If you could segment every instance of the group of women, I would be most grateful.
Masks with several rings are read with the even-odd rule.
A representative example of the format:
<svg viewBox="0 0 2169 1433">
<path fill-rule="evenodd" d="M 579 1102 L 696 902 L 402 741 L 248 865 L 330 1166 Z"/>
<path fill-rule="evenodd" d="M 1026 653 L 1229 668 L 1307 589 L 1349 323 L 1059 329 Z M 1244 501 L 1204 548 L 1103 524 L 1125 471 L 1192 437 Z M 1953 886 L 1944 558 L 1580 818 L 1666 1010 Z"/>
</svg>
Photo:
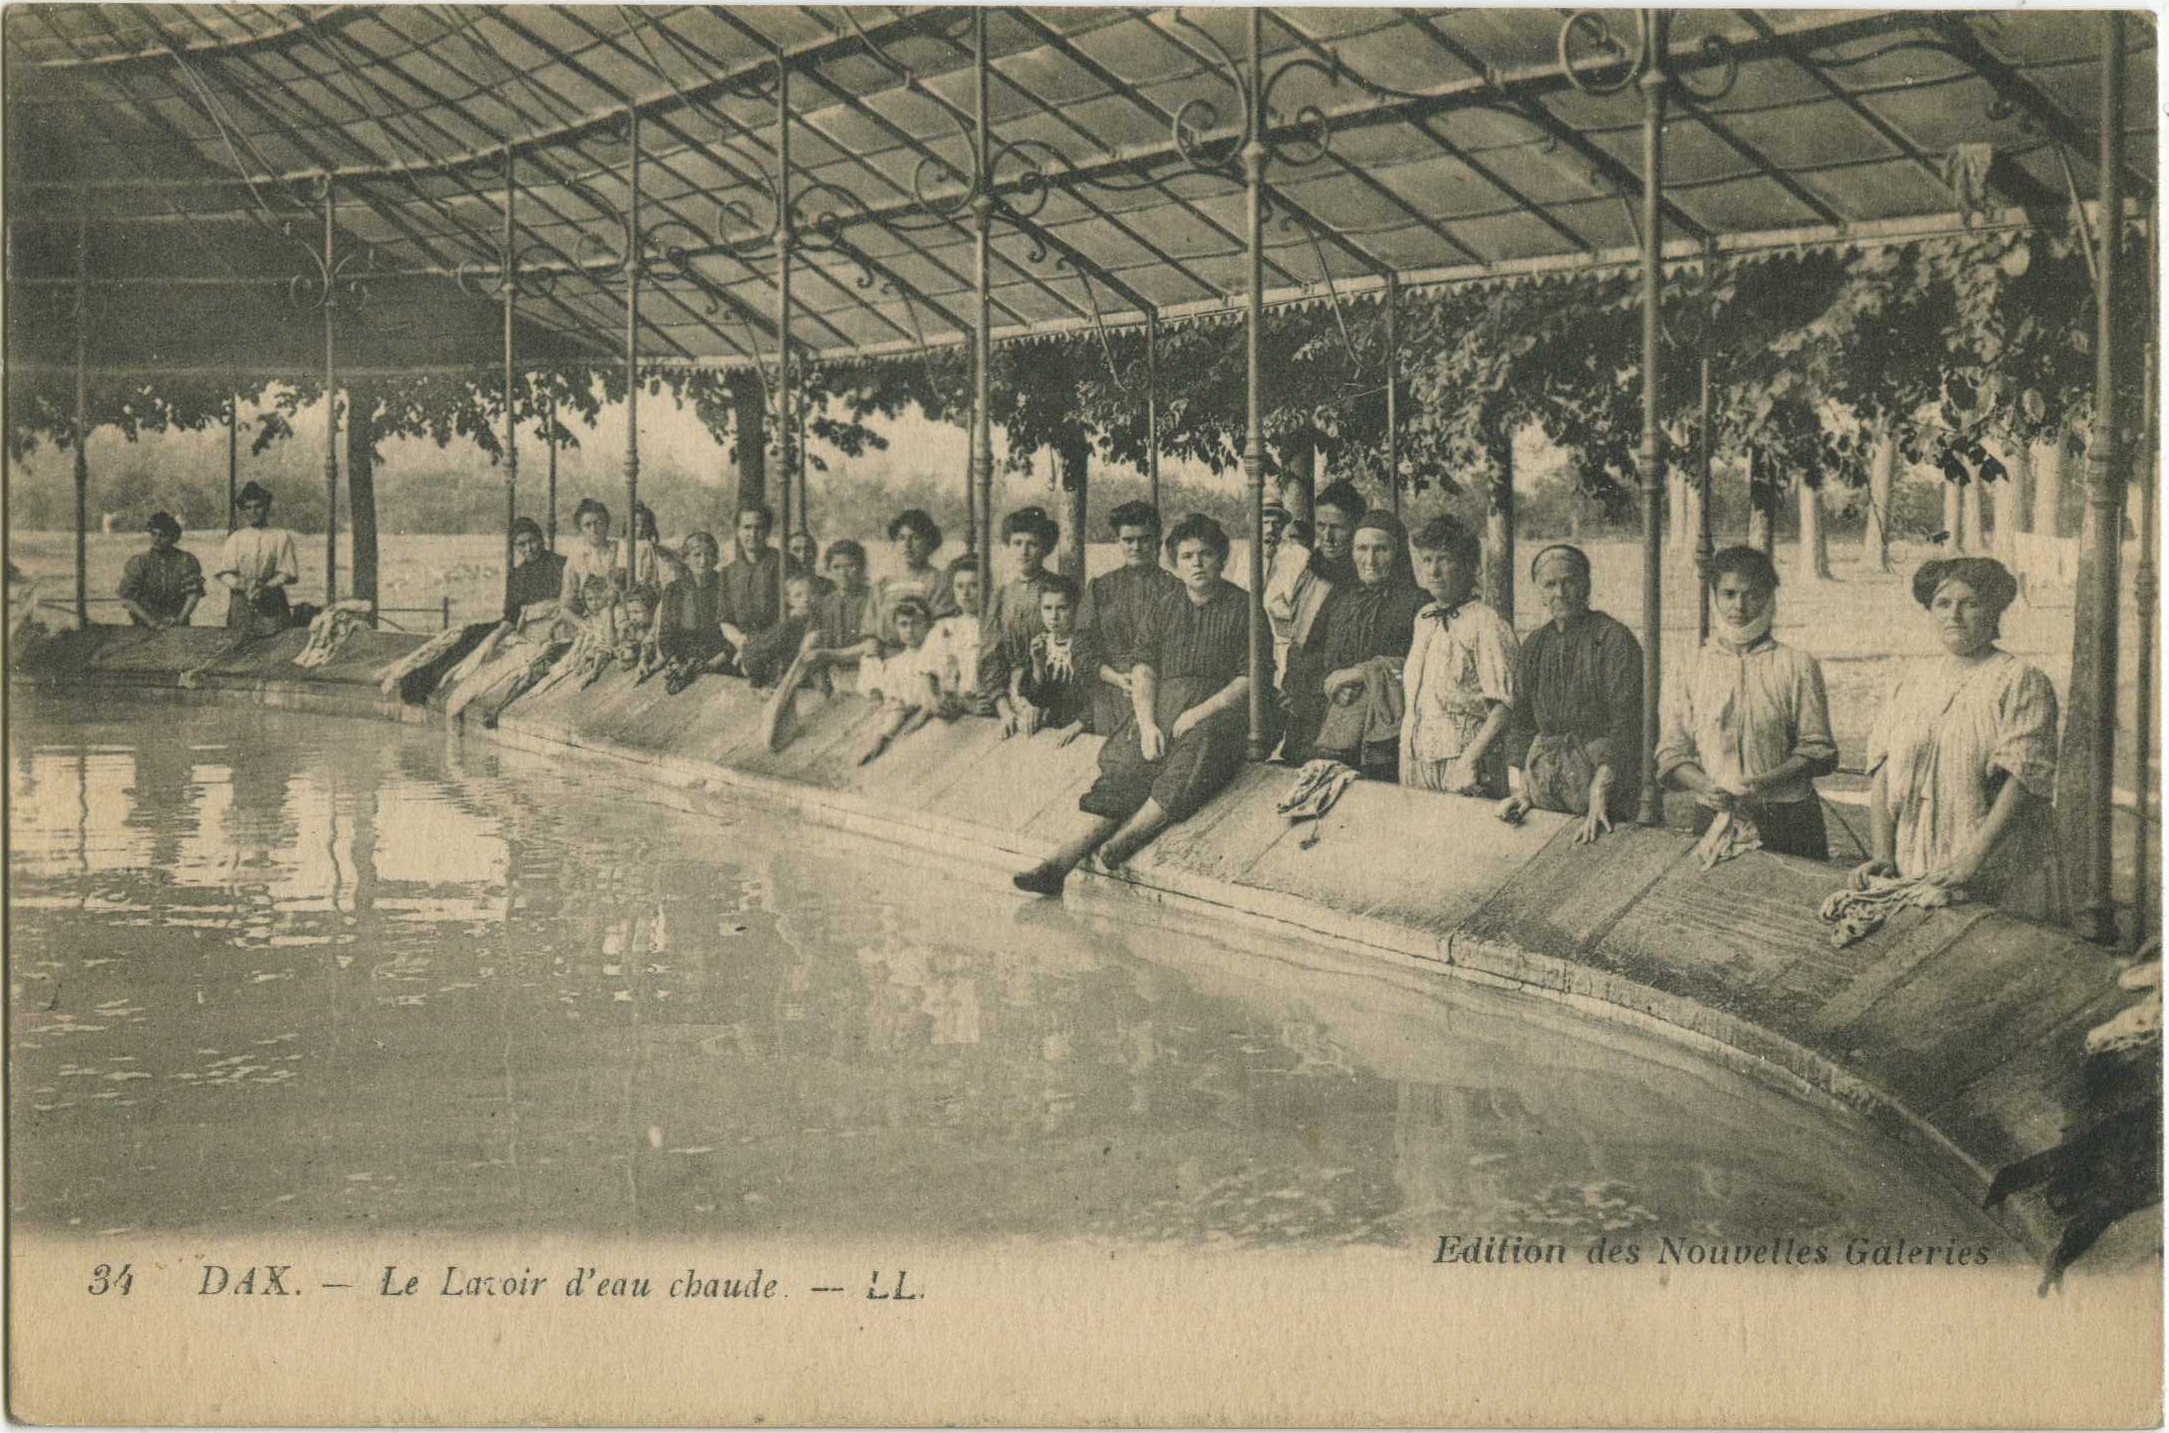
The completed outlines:
<svg viewBox="0 0 2169 1433">
<path fill-rule="evenodd" d="M 1535 806 L 1578 817 L 1577 840 L 1594 840 L 1635 809 L 1641 765 L 1641 650 L 1630 630 L 1589 605 L 1593 578 L 1586 554 L 1562 543 L 1539 552 L 1531 571 L 1548 620 L 1524 639 L 1475 595 L 1482 560 L 1475 535 L 1447 516 L 1414 534 L 1343 481 L 1317 495 L 1313 548 L 1277 541 L 1267 600 L 1280 645 L 1269 737 L 1287 763 L 1338 762 L 1372 780 L 1497 800 L 1507 821 Z M 1855 883 L 1898 877 L 1966 890 L 2019 914 L 2056 922 L 2068 914 L 2050 812 L 2056 778 L 2058 701 L 2046 675 L 1996 644 L 2017 582 L 1992 558 L 1930 560 L 1913 576 L 1912 594 L 1933 625 L 1941 655 L 1907 663 L 1871 722 L 1867 851 Z M 1241 766 L 1249 733 L 1248 597 L 1223 575 L 1231 541 L 1216 521 L 1194 513 L 1161 536 L 1157 511 L 1138 502 L 1112 515 L 1124 565 L 1090 584 L 1096 672 L 1092 726 L 1105 737 L 1099 778 L 1080 802 L 1091 826 L 1016 880 L 1020 888 L 1053 895 L 1076 866 L 1095 855 L 1109 870 L 1220 791 Z M 1774 637 L 1779 576 L 1763 552 L 1737 546 L 1717 553 L 1708 570 L 1713 632 L 1667 686 L 1654 765 L 1660 782 L 1694 800 L 1698 832 L 1723 820 L 1774 852 L 1827 861 L 1828 837 L 1815 780 L 1836 770 L 1837 751 L 1820 664 Z M 603 504 L 585 500 L 574 514 L 582 538 L 553 554 L 533 521 L 516 523 L 505 621 L 550 600 L 578 615 L 634 568 L 694 609 L 693 624 L 743 636 L 780 621 L 778 564 L 804 572 L 814 552 L 780 553 L 767 545 L 773 519 L 756 505 L 739 514 L 734 561 L 719 572 L 712 538 L 688 575 L 643 507 L 631 565 Z M 292 533 L 270 527 L 271 493 L 249 483 L 212 577 L 229 590 L 228 626 L 254 634 L 290 624 L 285 591 L 298 577 Z M 927 514 L 911 509 L 889 526 L 902 567 L 868 588 L 860 559 L 847 599 L 864 604 L 863 630 L 887 634 L 891 613 L 911 598 L 939 616 L 957 611 L 952 572 L 932 563 L 942 535 Z M 152 548 L 130 564 L 121 592 L 139 624 L 185 622 L 205 586 L 170 517 L 152 519 Z M 1045 514 L 1028 508 L 1004 524 L 1016 579 L 997 590 L 1030 626 L 1052 536 Z M 987 623 L 990 652 L 1008 618 Z"/>
<path fill-rule="evenodd" d="M 1501 800 L 1497 814 L 1512 822 L 1533 806 L 1578 817 L 1577 840 L 1592 841 L 1637 810 L 1641 770 L 1642 652 L 1630 630 L 1592 607 L 1589 558 L 1571 545 L 1546 548 L 1531 566 L 1549 620 L 1523 640 L 1475 595 L 1481 560 L 1475 535 L 1447 516 L 1410 535 L 1394 513 L 1368 509 L 1354 487 L 1339 482 L 1315 499 L 1315 539 L 1302 577 L 1322 589 L 1279 605 L 1302 620 L 1286 632 L 1272 738 L 1290 765 L 1331 760 L 1374 780 Z M 1855 886 L 1898 877 L 1948 887 L 2046 922 L 2068 917 L 2052 822 L 2059 704 L 2045 674 L 1997 645 L 2001 616 L 2018 592 L 2010 573 L 1990 558 L 1928 561 L 1911 583 L 1942 648 L 1937 658 L 1907 662 L 1873 719 L 1868 744 L 1868 858 L 1851 873 Z M 1076 838 L 1015 879 L 1020 889 L 1055 895 L 1070 871 L 1095 855 L 1110 870 L 1221 789 L 1241 766 L 1248 729 L 1247 596 L 1221 576 L 1230 545 L 1216 523 L 1194 515 L 1166 535 L 1166 557 L 1181 585 L 1148 607 L 1127 655 L 1127 715 L 1101 752 L 1101 776 L 1079 804 L 1095 821 Z M 1733 546 L 1709 565 L 1713 632 L 1667 686 L 1656 753 L 1658 780 L 1695 801 L 1698 834 L 1722 821 L 1765 850 L 1817 860 L 1830 858 L 1822 802 L 1813 782 L 1837 769 L 1837 752 L 1819 663 L 1773 637 L 1779 576 L 1765 553 Z"/>
</svg>

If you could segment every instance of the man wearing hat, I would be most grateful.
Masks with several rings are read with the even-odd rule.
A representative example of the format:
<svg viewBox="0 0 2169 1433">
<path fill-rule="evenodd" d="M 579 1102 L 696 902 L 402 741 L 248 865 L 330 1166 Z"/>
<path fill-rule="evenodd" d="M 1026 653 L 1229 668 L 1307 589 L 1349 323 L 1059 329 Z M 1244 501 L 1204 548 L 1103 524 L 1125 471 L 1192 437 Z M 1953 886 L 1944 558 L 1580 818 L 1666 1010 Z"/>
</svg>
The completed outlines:
<svg viewBox="0 0 2169 1433">
<path fill-rule="evenodd" d="M 227 628 L 253 636 L 282 630 L 290 625 L 290 607 L 285 588 L 298 581 L 298 560 L 292 532 L 268 527 L 273 498 L 268 490 L 252 480 L 239 493 L 235 502 L 242 523 L 228 537 L 220 553 L 214 575 L 230 592 Z"/>
<path fill-rule="evenodd" d="M 177 625 L 188 625 L 193 611 L 206 592 L 205 579 L 197 558 L 177 546 L 183 530 L 171 513 L 161 510 L 153 514 L 146 525 L 152 541 L 148 549 L 128 559 L 117 593 L 130 614 L 132 625 L 158 630 Z"/>
</svg>

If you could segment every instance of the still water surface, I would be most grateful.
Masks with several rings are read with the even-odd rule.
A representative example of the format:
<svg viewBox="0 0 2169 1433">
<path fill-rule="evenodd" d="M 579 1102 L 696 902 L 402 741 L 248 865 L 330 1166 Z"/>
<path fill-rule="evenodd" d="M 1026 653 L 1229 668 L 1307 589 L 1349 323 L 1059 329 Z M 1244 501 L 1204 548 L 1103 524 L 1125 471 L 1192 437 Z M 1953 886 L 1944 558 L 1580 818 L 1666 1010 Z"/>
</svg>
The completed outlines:
<svg viewBox="0 0 2169 1433">
<path fill-rule="evenodd" d="M 1019 901 L 998 875 L 794 825 L 747 805 L 694 816 L 627 777 L 426 731 L 247 711 L 93 705 L 43 696 L 15 703 L 10 739 L 12 1210 L 30 1226 L 101 1231 L 544 1232 L 1071 1239 L 1119 1244 L 1430 1246 L 1446 1230 L 1583 1240 L 1603 1231 L 1727 1238 L 1891 1236 L 1995 1242 L 1989 1226 L 1865 1128 L 1634 1034 L 1518 997 L 1394 971 L 1302 946 L 1161 923 L 1135 904 L 1076 893 L 1067 904 Z"/>
</svg>

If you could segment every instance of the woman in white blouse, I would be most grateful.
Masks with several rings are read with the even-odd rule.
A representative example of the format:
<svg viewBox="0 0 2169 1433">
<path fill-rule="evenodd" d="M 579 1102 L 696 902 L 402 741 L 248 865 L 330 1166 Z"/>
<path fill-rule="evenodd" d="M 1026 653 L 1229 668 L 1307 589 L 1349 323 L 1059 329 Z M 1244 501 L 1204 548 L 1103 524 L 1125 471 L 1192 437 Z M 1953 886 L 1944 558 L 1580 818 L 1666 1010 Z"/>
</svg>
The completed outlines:
<svg viewBox="0 0 2169 1433">
<path fill-rule="evenodd" d="M 298 563 L 293 533 L 268 526 L 274 497 L 266 488 L 253 481 L 245 485 L 235 500 L 241 524 L 228 536 L 218 556 L 214 579 L 230 590 L 227 628 L 253 636 L 279 631 L 291 625 L 291 609 L 285 588 L 298 581 Z"/>
</svg>

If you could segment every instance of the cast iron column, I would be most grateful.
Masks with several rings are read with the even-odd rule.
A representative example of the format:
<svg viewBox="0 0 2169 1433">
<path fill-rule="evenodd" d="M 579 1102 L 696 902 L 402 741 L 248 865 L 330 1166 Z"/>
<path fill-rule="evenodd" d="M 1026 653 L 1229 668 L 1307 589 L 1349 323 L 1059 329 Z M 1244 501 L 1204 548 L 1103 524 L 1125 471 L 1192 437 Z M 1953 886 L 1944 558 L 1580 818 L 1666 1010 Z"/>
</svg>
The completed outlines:
<svg viewBox="0 0 2169 1433">
<path fill-rule="evenodd" d="M 234 511 L 237 493 L 238 471 L 238 394 L 229 396 L 226 419 L 227 439 L 227 518 L 229 535 L 235 528 Z"/>
<path fill-rule="evenodd" d="M 514 409 L 515 387 L 515 312 L 516 288 L 515 235 L 515 160 L 509 144 L 504 149 L 503 290 L 503 363 L 505 478 L 505 568 L 507 585 L 511 581 L 514 564 L 513 527 L 517 519 L 517 489 L 518 461 Z"/>
<path fill-rule="evenodd" d="M 789 124 L 789 68 L 779 57 L 776 91 L 777 116 L 778 212 L 775 242 L 778 366 L 773 429 L 778 458 L 776 511 L 780 520 L 777 598 L 779 622 L 785 607 L 784 588 L 789 575 L 788 542 L 791 529 L 794 424 L 791 409 L 791 302 L 792 252 L 795 240 L 791 206 L 791 170 Z"/>
<path fill-rule="evenodd" d="M 1251 761 L 1264 761 L 1271 747 L 1267 726 L 1267 690 L 1272 670 L 1270 637 L 1264 611 L 1264 458 L 1262 368 L 1264 249 L 1263 177 L 1268 152 L 1264 142 L 1262 9 L 1253 6 L 1248 13 L 1248 39 L 1252 92 L 1245 142 L 1241 151 L 1246 196 L 1248 279 L 1246 341 L 1246 432 L 1243 461 L 1250 497 L 1248 713 L 1247 755 Z"/>
<path fill-rule="evenodd" d="M 629 111 L 630 166 L 630 201 L 626 264 L 627 295 L 624 357 L 626 388 L 627 426 L 625 469 L 627 496 L 624 545 L 628 586 L 636 579 L 638 528 L 638 331 L 642 267 L 641 192 L 641 117 L 637 106 Z"/>
<path fill-rule="evenodd" d="M 983 571 L 979 587 L 981 615 L 986 614 L 995 580 L 992 563 L 995 542 L 993 516 L 993 466 L 991 448 L 991 388 L 990 237 L 995 204 L 988 167 L 990 132 L 986 10 L 974 10 L 976 151 L 974 162 L 981 170 L 974 178 L 977 191 L 971 207 L 974 227 L 974 402 L 970 452 L 970 485 L 976 490 L 967 503 L 975 508 Z"/>
<path fill-rule="evenodd" d="M 1392 511 L 1398 516 L 1402 508 L 1399 459 L 1397 390 L 1398 386 L 1400 281 L 1397 275 L 1388 275 L 1386 286 L 1385 329 L 1385 463 Z"/>
<path fill-rule="evenodd" d="M 2108 944 L 2116 939 L 2112 874 L 2112 840 L 2122 486 L 2125 478 L 2118 456 L 2118 320 L 2120 251 L 2123 231 L 2123 148 L 2125 79 L 2124 20 L 2120 12 L 2102 13 L 2102 99 L 2099 124 L 2100 204 L 2094 431 L 2088 447 L 2088 497 L 2095 539 L 2092 568 L 2094 609 L 2100 626 L 2093 670 L 2087 674 L 2094 727 L 2087 777 L 2092 803 L 2088 810 L 2085 901 L 2081 913 L 2081 930 L 2088 941 Z"/>
<path fill-rule="evenodd" d="M 88 318 L 87 276 L 87 218 L 79 218 L 75 258 L 76 262 L 74 320 L 76 345 L 73 438 L 73 469 L 75 504 L 75 602 L 78 624 L 87 625 L 87 558 L 88 468 L 86 447 L 88 432 L 87 334 Z"/>
<path fill-rule="evenodd" d="M 1147 314 L 1145 363 L 1147 436 L 1147 471 L 1150 499 L 1164 530 L 1168 517 L 1161 508 L 1157 364 L 1158 320 L 1156 312 Z"/>
<path fill-rule="evenodd" d="M 1699 348 L 1699 451 L 1697 457 L 1697 507 L 1695 541 L 1695 569 L 1698 592 L 1698 639 L 1707 642 L 1710 632 L 1709 566 L 1715 554 L 1711 514 L 1714 454 L 1712 364 L 1710 349 L 1716 257 L 1714 240 L 1704 240 L 1703 308 Z"/>
<path fill-rule="evenodd" d="M 1640 753 L 1641 777 L 1638 819 L 1646 826 L 1661 822 L 1655 766 L 1655 743 L 1658 735 L 1662 605 L 1661 471 L 1657 377 L 1660 355 L 1661 182 L 1664 110 L 1668 78 L 1661 63 L 1651 64 L 1638 81 L 1644 97 L 1643 138 L 1644 177 L 1642 199 L 1642 433 L 1638 456 L 1643 518 L 1643 727 Z M 1663 54 L 1662 33 L 1669 19 L 1661 12 L 1650 12 L 1649 21 L 1653 52 Z"/>
<path fill-rule="evenodd" d="M 548 508 L 547 539 L 549 550 L 554 553 L 557 547 L 558 525 L 558 450 L 555 438 L 556 424 L 556 403 L 554 388 L 548 393 L 545 408 L 545 435 L 548 457 Z"/>
<path fill-rule="evenodd" d="M 335 292 L 334 186 L 328 172 L 324 179 L 324 262 L 325 282 L 324 327 L 326 426 L 324 467 L 327 499 L 325 547 L 326 558 L 325 603 L 327 608 L 337 601 L 338 471 L 337 451 L 338 421 L 335 373 L 335 327 L 337 303 Z"/>
</svg>

